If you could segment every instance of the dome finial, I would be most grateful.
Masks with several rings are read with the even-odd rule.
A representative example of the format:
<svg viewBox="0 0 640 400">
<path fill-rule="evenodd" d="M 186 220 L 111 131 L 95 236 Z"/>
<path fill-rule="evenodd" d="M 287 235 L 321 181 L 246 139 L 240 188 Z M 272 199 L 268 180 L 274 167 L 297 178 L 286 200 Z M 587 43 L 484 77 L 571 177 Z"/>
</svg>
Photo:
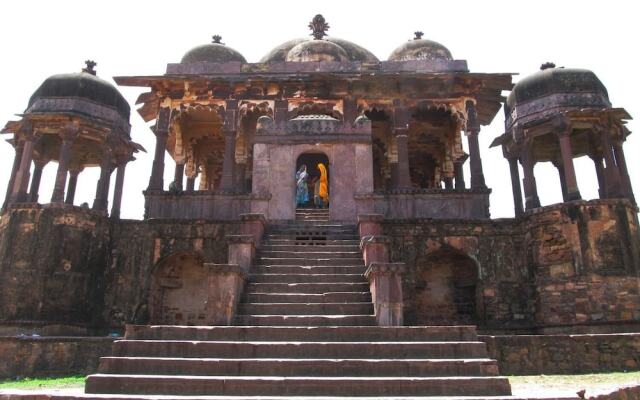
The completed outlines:
<svg viewBox="0 0 640 400">
<path fill-rule="evenodd" d="M 329 25 L 321 14 L 317 14 L 311 21 L 308 26 L 312 31 L 311 35 L 317 40 L 321 39 L 325 36 L 327 36 L 326 32 L 329 28 Z"/>
<path fill-rule="evenodd" d="M 212 43 L 221 44 L 225 45 L 223 44 L 225 43 L 221 43 L 222 36 L 216 34 L 212 36 Z"/>
<path fill-rule="evenodd" d="M 422 38 L 424 34 L 422 31 L 416 31 L 415 33 L 414 31 L 415 38 L 414 36 L 414 40 L 418 40 L 422 39 Z"/>
<path fill-rule="evenodd" d="M 96 74 L 96 72 L 94 68 L 97 64 L 95 61 L 91 60 L 87 60 L 85 61 L 86 67 L 82 69 L 82 72 L 88 73 L 95 76 Z"/>
<path fill-rule="evenodd" d="M 555 63 L 549 62 L 545 62 L 540 66 L 540 70 L 545 70 L 550 68 L 554 68 L 556 67 Z"/>
</svg>

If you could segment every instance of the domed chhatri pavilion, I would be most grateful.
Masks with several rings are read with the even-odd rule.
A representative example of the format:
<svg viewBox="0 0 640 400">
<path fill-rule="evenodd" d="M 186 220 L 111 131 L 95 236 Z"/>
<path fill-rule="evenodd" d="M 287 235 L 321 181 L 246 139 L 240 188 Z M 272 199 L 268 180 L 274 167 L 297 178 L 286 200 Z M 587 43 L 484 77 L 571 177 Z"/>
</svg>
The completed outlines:
<svg viewBox="0 0 640 400">
<path fill-rule="evenodd" d="M 554 334 L 555 357 L 589 357 L 594 352 L 577 350 L 575 336 L 570 350 L 561 350 L 561 336 L 573 333 L 637 332 L 640 327 L 640 253 L 637 211 L 623 151 L 628 113 L 612 106 L 605 87 L 592 71 L 544 64 L 540 71 L 512 85 L 512 73 L 473 73 L 442 44 L 424 39 L 421 31 L 395 49 L 385 62 L 353 42 L 328 36 L 329 23 L 319 14 L 310 23 L 311 37 L 291 40 L 272 49 L 256 64 L 215 36 L 212 43 L 191 48 L 178 63 L 169 63 L 165 75 L 114 77 L 118 85 L 148 88 L 136 101 L 141 118 L 153 124 L 156 145 L 145 198 L 144 220 L 119 219 L 125 166 L 142 147 L 130 140 L 129 105 L 115 87 L 96 76 L 93 61 L 81 72 L 50 76 L 34 93 L 19 120 L 8 122 L 3 130 L 16 153 L 0 223 L 0 333 L 100 335 L 126 330 L 126 340 L 115 343 L 113 358 L 102 360 L 101 374 L 88 378 L 87 392 L 100 393 L 329 396 L 507 395 L 510 389 L 482 347 L 476 347 L 475 325 L 483 334 Z M 505 104 L 505 132 L 493 140 L 507 158 L 503 172 L 511 174 L 516 217 L 492 221 L 489 214 L 489 195 L 478 137 Z M 549 160 L 557 169 L 564 202 L 545 206 L 539 203 L 534 165 Z M 590 156 L 599 185 L 599 199 L 581 199 L 573 159 Z M 78 173 L 93 166 L 101 169 L 93 207 L 74 203 Z M 51 161 L 58 165 L 51 201 L 38 198 L 42 168 Z M 262 379 L 249 385 L 235 374 L 267 374 L 296 377 L 282 381 Z M 533 350 L 508 358 L 509 347 L 500 347 L 490 355 L 512 361 L 534 356 Z M 395 362 L 412 355 L 401 368 L 412 380 L 398 380 Z M 171 182 L 163 181 L 168 154 L 176 171 Z M 637 355 L 619 362 L 629 369 L 640 368 Z M 215 356 L 236 361 L 233 374 Z M 334 381 L 297 380 L 312 373 Z M 453 385 L 433 376 L 450 376 L 465 382 Z M 522 371 L 500 358 L 502 371 Z M 111 175 L 116 170 L 114 197 L 109 199 Z M 520 366 L 530 372 L 535 362 L 524 360 Z M 347 370 L 370 379 L 344 377 Z M 433 365 L 433 353 L 448 360 Z M 296 358 L 316 363 L 312 371 Z M 341 372 L 331 372 L 327 356 Z M 618 353 L 601 359 L 617 362 Z M 221 345 L 233 341 L 232 353 Z M 471 171 L 465 183 L 465 162 Z"/>
</svg>

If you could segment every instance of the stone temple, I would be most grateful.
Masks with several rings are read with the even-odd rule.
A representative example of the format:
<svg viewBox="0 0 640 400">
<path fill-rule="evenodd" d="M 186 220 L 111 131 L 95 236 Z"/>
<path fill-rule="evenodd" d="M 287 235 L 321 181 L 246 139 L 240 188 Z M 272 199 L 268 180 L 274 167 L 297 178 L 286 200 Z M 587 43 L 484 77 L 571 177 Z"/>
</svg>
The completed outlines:
<svg viewBox="0 0 640 400">
<path fill-rule="evenodd" d="M 600 334 L 637 331 L 640 327 L 640 255 L 637 210 L 623 151 L 629 117 L 625 109 L 613 107 L 604 84 L 588 69 L 558 68 L 549 62 L 514 86 L 511 73 L 471 73 L 466 60 L 456 59 L 446 47 L 421 36 L 401 43 L 385 61 L 351 41 L 325 36 L 329 26 L 320 14 L 310 22 L 312 36 L 282 43 L 253 64 L 215 35 L 212 42 L 190 49 L 178 63 L 168 63 L 165 75 L 115 77 L 119 85 L 146 88 L 135 103 L 156 138 L 153 166 L 144 185 L 145 209 L 144 220 L 120 219 L 125 168 L 142 149 L 130 135 L 130 106 L 114 86 L 97 76 L 92 61 L 80 72 L 50 76 L 38 87 L 18 120 L 8 122 L 2 131 L 16 151 L 0 222 L 0 331 L 4 336 L 34 331 L 40 335 L 104 335 L 127 331 L 87 382 L 86 393 L 254 396 L 379 396 L 510 395 L 509 384 L 476 336 L 476 325 L 482 334 Z M 478 137 L 504 106 L 505 130 L 492 141 L 506 157 L 502 174 L 511 173 L 515 218 L 490 219 L 487 188 Z M 557 169 L 564 202 L 540 207 L 534 165 L 549 160 Z M 572 159 L 590 156 L 599 185 L 599 199 L 582 200 Z M 101 169 L 93 205 L 74 203 L 77 178 L 87 168 Z M 44 166 L 51 161 L 58 165 L 52 198 L 39 198 L 38 188 Z M 328 201 L 320 209 L 312 205 L 319 164 L 326 166 Z M 176 163 L 173 182 L 163 181 L 168 156 Z M 307 167 L 308 182 L 295 179 L 303 164 Z M 309 203 L 295 202 L 301 188 L 309 194 Z M 463 164 L 469 165 L 470 179 L 465 182 Z"/>
</svg>

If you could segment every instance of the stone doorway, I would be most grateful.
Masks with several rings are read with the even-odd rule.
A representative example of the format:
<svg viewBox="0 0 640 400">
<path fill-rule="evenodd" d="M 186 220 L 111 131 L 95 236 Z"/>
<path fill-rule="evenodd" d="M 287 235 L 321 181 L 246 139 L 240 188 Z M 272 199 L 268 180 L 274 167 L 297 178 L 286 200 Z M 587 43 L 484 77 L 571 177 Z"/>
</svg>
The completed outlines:
<svg viewBox="0 0 640 400">
<path fill-rule="evenodd" d="M 166 258 L 158 264 L 152 276 L 149 301 L 150 315 L 150 323 L 155 324 L 188 325 L 204 325 L 206 321 L 206 308 L 208 296 L 208 275 L 202 261 L 197 255 L 189 254 L 176 254 Z"/>
<path fill-rule="evenodd" d="M 314 184 L 313 186 L 314 179 L 319 179 L 320 175 L 317 165 L 320 163 L 324 164 L 327 170 L 328 183 L 329 189 L 329 197 L 331 194 L 331 173 L 329 163 L 329 159 L 324 153 L 303 153 L 297 158 L 295 171 L 298 171 L 302 165 L 307 165 L 307 172 L 309 173 L 308 184 L 309 202 L 302 206 L 296 204 L 296 208 L 314 208 Z M 327 206 L 324 208 L 328 208 L 328 204 Z"/>
<path fill-rule="evenodd" d="M 476 262 L 465 254 L 453 249 L 441 249 L 425 257 L 418 265 L 416 281 L 416 321 L 417 325 L 475 324 L 477 320 L 477 306 L 478 268 Z"/>
</svg>

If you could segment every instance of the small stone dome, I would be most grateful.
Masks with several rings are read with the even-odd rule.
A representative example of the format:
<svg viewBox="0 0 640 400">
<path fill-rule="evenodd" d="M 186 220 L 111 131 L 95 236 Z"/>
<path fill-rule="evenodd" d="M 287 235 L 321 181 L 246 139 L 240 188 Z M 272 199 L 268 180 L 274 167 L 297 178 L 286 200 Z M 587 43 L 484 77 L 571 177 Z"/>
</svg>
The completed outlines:
<svg viewBox="0 0 640 400">
<path fill-rule="evenodd" d="M 130 106 L 115 86 L 108 82 L 97 77 L 94 68 L 96 64 L 92 61 L 86 61 L 87 67 L 78 73 L 60 74 L 53 75 L 45 80 L 32 95 L 28 103 L 27 111 L 29 111 L 37 100 L 48 98 L 82 98 L 116 109 L 114 110 L 128 122 L 130 114 Z M 30 110 L 36 112 L 55 112 L 59 110 L 55 109 L 48 109 L 46 101 L 38 106 L 36 110 Z"/>
<path fill-rule="evenodd" d="M 507 107 L 511 109 L 521 103 L 556 93 L 586 94 L 585 95 L 593 94 L 597 95 L 593 105 L 609 106 L 608 93 L 606 88 L 598 78 L 592 71 L 584 69 L 564 68 L 556 68 L 554 64 L 550 63 L 542 65 L 541 70 L 520 80 L 514 87 L 508 97 L 506 103 Z M 578 106 L 583 104 L 575 104 Z"/>
<path fill-rule="evenodd" d="M 182 58 L 181 63 L 207 62 L 216 63 L 223 63 L 235 61 L 245 63 L 247 62 L 243 55 L 234 49 L 223 44 L 219 35 L 215 35 L 213 38 L 213 42 L 208 44 L 198 46 L 188 51 Z"/>
<path fill-rule="evenodd" d="M 439 43 L 422 38 L 423 33 L 418 31 L 419 32 L 415 32 L 415 38 L 403 44 L 394 50 L 389 57 L 387 61 L 430 60 L 428 61 L 440 60 L 449 61 L 453 60 L 451 53 L 446 47 Z"/>
<path fill-rule="evenodd" d="M 349 60 L 349 57 L 345 50 L 340 46 L 327 40 L 310 40 L 298 44 L 292 48 L 286 55 L 286 61 L 303 62 L 335 61 L 340 62 L 344 62 Z"/>
<path fill-rule="evenodd" d="M 354 61 L 375 63 L 379 61 L 376 56 L 364 48 L 347 40 L 326 36 L 326 32 L 329 28 L 329 26 L 321 15 L 316 15 L 309 25 L 312 30 L 313 39 L 299 38 L 288 41 L 274 48 L 259 61 L 262 63 L 292 61 Z"/>
</svg>

